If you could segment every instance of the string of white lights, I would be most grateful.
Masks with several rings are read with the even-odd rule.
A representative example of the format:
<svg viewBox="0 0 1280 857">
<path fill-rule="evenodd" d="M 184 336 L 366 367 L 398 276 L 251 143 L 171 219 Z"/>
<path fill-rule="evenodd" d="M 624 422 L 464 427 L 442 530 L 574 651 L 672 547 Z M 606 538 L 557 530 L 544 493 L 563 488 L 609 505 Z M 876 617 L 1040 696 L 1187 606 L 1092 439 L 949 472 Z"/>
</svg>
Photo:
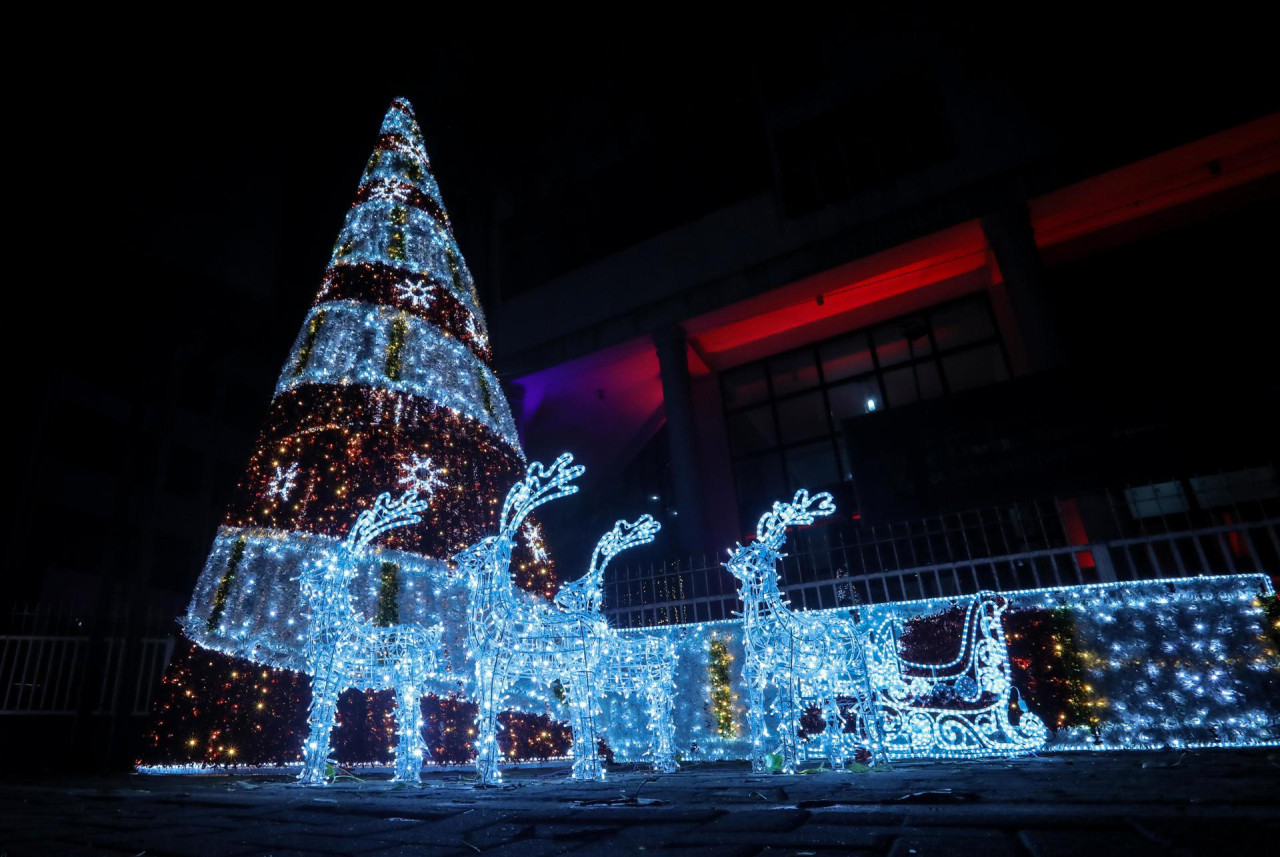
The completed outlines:
<svg viewBox="0 0 1280 857">
<path fill-rule="evenodd" d="M 652 541 L 661 526 L 647 514 L 634 523 L 619 521 L 598 543 L 587 573 L 561 588 L 553 604 L 537 601 L 514 587 L 509 568 L 514 540 L 529 512 L 544 503 L 578 492 L 574 482 L 585 470 L 566 452 L 548 467 L 534 461 L 523 478 L 510 490 L 503 505 L 498 535 L 487 538 L 454 556 L 469 588 L 467 649 L 476 669 L 477 735 L 477 771 L 483 783 L 499 782 L 496 718 L 516 683 L 555 687 L 566 699 L 573 740 L 573 777 L 587 779 L 604 778 L 598 744 L 604 733 L 599 727 L 602 695 L 613 692 L 642 697 L 648 717 L 650 760 L 658 770 L 674 770 L 672 716 L 676 651 L 672 641 L 656 636 L 623 638 L 610 629 L 600 612 L 602 578 L 607 562 L 623 550 Z"/>
</svg>

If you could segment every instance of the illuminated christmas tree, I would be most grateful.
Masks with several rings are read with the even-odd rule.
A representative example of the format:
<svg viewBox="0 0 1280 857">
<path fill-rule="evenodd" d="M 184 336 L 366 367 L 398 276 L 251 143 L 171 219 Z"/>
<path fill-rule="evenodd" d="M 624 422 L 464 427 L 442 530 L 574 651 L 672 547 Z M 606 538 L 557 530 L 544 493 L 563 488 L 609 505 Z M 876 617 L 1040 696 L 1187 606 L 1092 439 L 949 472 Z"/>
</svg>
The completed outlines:
<svg viewBox="0 0 1280 857">
<path fill-rule="evenodd" d="M 215 540 L 182 624 L 187 638 L 210 652 L 180 644 L 157 705 L 148 762 L 294 759 L 298 746 L 239 748 L 240 759 L 229 759 L 211 734 L 296 734 L 296 727 L 270 730 L 244 720 L 271 716 L 294 723 L 307 703 L 306 681 L 255 679 L 285 690 L 292 704 L 275 698 L 270 706 L 245 705 L 229 690 L 233 673 L 249 675 L 245 662 L 290 670 L 300 669 L 308 616 L 297 582 L 301 564 L 324 554 L 379 493 L 415 489 L 431 502 L 419 525 L 395 530 L 379 541 L 386 548 L 369 570 L 367 586 L 353 584 L 350 594 L 370 622 L 393 613 L 406 622 L 441 622 L 460 609 L 447 589 L 446 560 L 495 529 L 502 498 L 526 467 L 513 420 L 492 367 L 487 329 L 472 279 L 455 240 L 411 105 L 397 98 L 388 110 L 318 293 L 284 366 L 256 449 Z M 521 587 L 550 596 L 558 584 L 536 527 L 527 528 L 512 566 Z M 339 719 L 382 721 L 367 707 Z"/>
</svg>

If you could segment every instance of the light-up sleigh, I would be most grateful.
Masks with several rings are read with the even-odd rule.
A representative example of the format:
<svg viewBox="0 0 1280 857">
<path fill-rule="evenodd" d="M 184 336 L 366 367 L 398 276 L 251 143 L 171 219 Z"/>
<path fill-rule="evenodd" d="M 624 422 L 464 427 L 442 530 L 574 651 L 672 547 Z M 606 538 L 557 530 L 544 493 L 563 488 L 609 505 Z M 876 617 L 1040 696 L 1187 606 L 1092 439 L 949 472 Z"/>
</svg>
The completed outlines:
<svg viewBox="0 0 1280 857">
<path fill-rule="evenodd" d="M 1048 732 L 1042 721 L 1033 713 L 1019 708 L 1015 723 L 1011 718 L 1013 685 L 1002 616 L 1008 605 L 1007 599 L 988 592 L 956 599 L 964 608 L 964 620 L 956 657 L 949 662 L 934 664 L 912 662 L 903 658 L 899 647 L 905 624 L 896 614 L 874 623 L 865 636 L 867 668 L 885 753 L 892 759 L 919 757 L 953 758 L 1023 754 L 1044 746 Z"/>
</svg>

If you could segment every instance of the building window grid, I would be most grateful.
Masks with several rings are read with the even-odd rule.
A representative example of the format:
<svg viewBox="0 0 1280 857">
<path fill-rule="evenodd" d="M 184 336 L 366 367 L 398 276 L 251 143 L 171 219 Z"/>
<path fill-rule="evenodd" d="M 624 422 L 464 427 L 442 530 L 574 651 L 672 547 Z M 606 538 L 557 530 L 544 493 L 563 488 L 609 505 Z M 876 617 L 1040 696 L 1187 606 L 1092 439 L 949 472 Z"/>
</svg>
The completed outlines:
<svg viewBox="0 0 1280 857">
<path fill-rule="evenodd" d="M 773 457 L 779 465 L 785 483 L 791 483 L 791 476 L 786 457 L 787 451 L 828 440 L 840 482 L 848 482 L 850 477 L 844 467 L 841 446 L 843 431 L 833 415 L 830 393 L 831 389 L 862 382 L 872 381 L 878 394 L 877 409 L 891 407 L 884 378 L 885 372 L 873 334 L 874 330 L 902 323 L 909 359 L 891 367 L 890 371 L 910 367 L 917 397 L 910 405 L 921 400 L 920 365 L 932 363 L 940 383 L 942 398 L 951 394 L 951 383 L 943 366 L 943 358 L 994 345 L 998 347 L 1006 378 L 1012 377 L 1011 363 L 990 303 L 984 294 L 979 293 L 838 335 L 734 368 L 738 370 L 756 365 L 763 369 L 765 384 L 765 398 L 725 408 L 726 418 L 765 405 L 769 406 L 775 441 L 769 447 L 741 454 L 731 451 L 735 483 L 739 482 L 738 465 L 743 462 Z M 935 334 L 933 317 L 937 310 L 967 302 L 980 303 L 987 316 L 991 331 L 988 335 L 944 349 L 939 348 Z M 821 395 L 826 425 L 826 433 L 791 441 L 784 441 L 779 409 L 790 401 L 812 394 L 817 390 Z M 865 336 L 871 360 L 870 370 L 827 382 L 821 350 L 825 345 L 860 334 Z M 801 352 L 809 354 L 816 368 L 817 385 L 781 394 L 775 394 L 771 362 Z M 914 316 L 923 317 L 929 346 L 929 354 L 917 355 L 915 343 L 924 337 L 910 338 L 905 331 L 905 321 Z M 741 485 L 736 485 L 737 495 L 741 500 Z M 746 509 L 748 517 L 756 512 Z M 797 485 L 792 487 L 823 487 Z"/>
</svg>

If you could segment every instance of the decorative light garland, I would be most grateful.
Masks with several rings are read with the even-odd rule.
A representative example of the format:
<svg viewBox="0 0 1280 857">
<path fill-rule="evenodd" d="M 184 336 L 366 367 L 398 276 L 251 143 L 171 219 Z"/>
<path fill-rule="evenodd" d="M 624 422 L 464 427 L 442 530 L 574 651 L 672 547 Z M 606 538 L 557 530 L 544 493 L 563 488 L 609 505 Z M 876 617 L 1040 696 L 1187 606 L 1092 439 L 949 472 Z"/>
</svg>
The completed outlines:
<svg viewBox="0 0 1280 857">
<path fill-rule="evenodd" d="M 735 700 L 730 683 L 730 666 L 732 659 L 725 641 L 720 639 L 713 633 L 710 643 L 710 657 L 709 678 L 711 690 L 711 703 L 716 733 L 723 738 L 734 738 L 737 734 L 737 726 L 733 704 Z"/>
</svg>

